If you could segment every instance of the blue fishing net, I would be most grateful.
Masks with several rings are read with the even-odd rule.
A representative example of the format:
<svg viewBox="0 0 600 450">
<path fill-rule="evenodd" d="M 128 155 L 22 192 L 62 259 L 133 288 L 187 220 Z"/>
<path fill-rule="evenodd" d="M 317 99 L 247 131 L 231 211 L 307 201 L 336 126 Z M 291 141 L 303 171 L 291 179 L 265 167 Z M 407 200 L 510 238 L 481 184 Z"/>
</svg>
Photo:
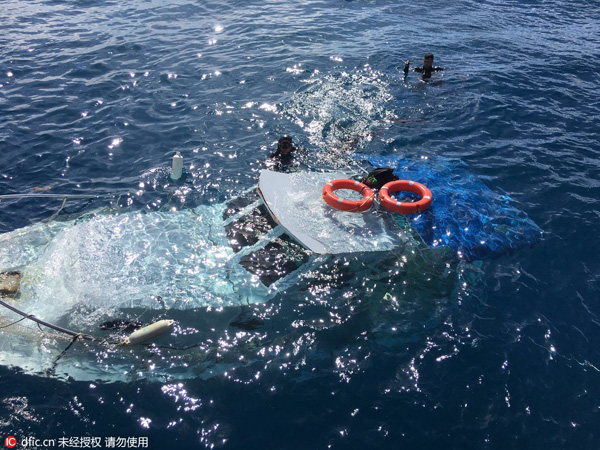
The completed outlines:
<svg viewBox="0 0 600 450">
<path fill-rule="evenodd" d="M 433 199 L 432 206 L 423 213 L 406 216 L 410 223 L 419 233 L 427 244 L 431 247 L 447 246 L 454 250 L 458 258 L 469 261 L 491 259 L 535 243 L 541 238 L 542 230 L 523 212 L 514 207 L 509 196 L 497 193 L 488 188 L 480 179 L 470 173 L 458 163 L 441 158 L 411 159 L 395 156 L 382 156 L 360 155 L 359 158 L 367 161 L 375 167 L 390 167 L 399 178 L 416 181 L 425 185 L 432 191 Z"/>
</svg>

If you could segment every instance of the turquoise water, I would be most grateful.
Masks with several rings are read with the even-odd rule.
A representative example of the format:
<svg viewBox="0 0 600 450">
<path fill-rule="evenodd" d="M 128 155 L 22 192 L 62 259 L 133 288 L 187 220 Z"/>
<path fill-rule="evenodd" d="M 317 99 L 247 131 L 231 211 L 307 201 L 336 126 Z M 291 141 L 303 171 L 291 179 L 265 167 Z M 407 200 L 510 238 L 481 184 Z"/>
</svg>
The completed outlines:
<svg viewBox="0 0 600 450">
<path fill-rule="evenodd" d="M 228 326 L 237 313 L 199 310 L 174 315 L 191 331 L 180 340 L 201 349 L 197 376 L 183 380 L 87 382 L 22 374 L 18 368 L 0 367 L 0 437 L 51 439 L 83 437 L 106 437 L 148 437 L 149 448 L 490 448 L 597 448 L 600 440 L 599 268 L 600 163 L 598 70 L 600 8 L 596 2 L 567 3 L 563 1 L 418 3 L 378 1 L 253 2 L 129 1 L 5 1 L 0 14 L 0 194 L 43 192 L 99 195 L 98 200 L 69 200 L 60 217 L 95 211 L 175 213 L 193 207 L 219 205 L 255 185 L 261 165 L 281 133 L 289 133 L 308 150 L 310 169 L 358 170 L 347 155 L 358 154 L 451 160 L 495 192 L 506 196 L 545 232 L 541 242 L 480 264 L 449 260 L 438 254 L 416 256 L 393 254 L 381 262 L 365 264 L 358 258 L 332 259 L 254 311 L 264 323 L 254 331 L 244 331 Z M 47 219 L 61 208 L 61 199 L 1 200 L 0 231 L 7 232 Z M 406 58 L 416 66 L 428 50 L 446 70 L 425 84 L 413 72 L 405 80 L 400 71 Z M 183 180 L 172 182 L 167 173 L 173 152 L 182 151 L 187 166 Z M 140 350 L 135 363 L 145 367 L 161 354 Z"/>
</svg>

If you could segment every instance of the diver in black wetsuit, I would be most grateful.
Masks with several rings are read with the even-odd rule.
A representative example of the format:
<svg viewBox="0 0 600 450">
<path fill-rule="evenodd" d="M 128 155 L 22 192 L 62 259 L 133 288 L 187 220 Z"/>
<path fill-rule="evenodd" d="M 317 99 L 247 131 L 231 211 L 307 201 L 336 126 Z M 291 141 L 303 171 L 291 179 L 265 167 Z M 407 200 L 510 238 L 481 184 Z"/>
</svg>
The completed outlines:
<svg viewBox="0 0 600 450">
<path fill-rule="evenodd" d="M 431 53 L 425 53 L 424 58 L 423 67 L 416 67 L 411 70 L 417 72 L 422 73 L 422 79 L 427 79 L 431 78 L 432 73 L 445 70 L 443 67 L 433 66 L 434 55 Z M 410 60 L 406 60 L 404 68 L 404 73 L 406 77 L 410 69 Z"/>
<path fill-rule="evenodd" d="M 289 172 L 291 168 L 300 166 L 305 152 L 302 147 L 299 148 L 294 145 L 291 137 L 286 134 L 279 139 L 277 148 L 275 152 L 271 153 L 265 164 L 269 169 L 282 172 Z"/>
<path fill-rule="evenodd" d="M 399 180 L 399 177 L 393 173 L 393 168 L 384 167 L 380 168 L 376 168 L 368 173 L 368 175 L 359 180 L 373 190 L 377 190 L 381 189 L 384 185 L 390 182 Z"/>
<path fill-rule="evenodd" d="M 295 149 L 292 139 L 289 135 L 283 135 L 279 140 L 277 149 L 268 157 L 271 159 L 277 159 L 284 165 L 288 164 L 292 161 L 293 157 L 293 153 Z"/>
</svg>

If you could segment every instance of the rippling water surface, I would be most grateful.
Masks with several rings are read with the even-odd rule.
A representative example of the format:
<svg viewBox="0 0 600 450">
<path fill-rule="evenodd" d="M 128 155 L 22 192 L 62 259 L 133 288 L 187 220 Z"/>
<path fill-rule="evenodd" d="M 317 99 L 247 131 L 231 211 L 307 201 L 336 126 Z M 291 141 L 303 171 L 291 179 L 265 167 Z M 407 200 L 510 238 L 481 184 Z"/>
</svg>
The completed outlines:
<svg viewBox="0 0 600 450">
<path fill-rule="evenodd" d="M 599 116 L 600 7 L 597 2 L 534 1 L 436 2 L 353 1 L 265 2 L 165 0 L 99 1 L 3 0 L 0 15 L 0 193 L 91 194 L 101 198 L 66 202 L 61 216 L 98 210 L 163 212 L 223 203 L 255 185 L 264 160 L 280 135 L 287 132 L 308 150 L 307 168 L 344 170 L 356 175 L 352 154 L 453 159 L 499 194 L 507 194 L 545 233 L 538 244 L 481 264 L 449 260 L 438 254 L 411 256 L 400 252 L 372 265 L 353 257 L 332 259 L 303 275 L 303 281 L 251 310 L 263 322 L 253 331 L 230 327 L 234 314 L 200 308 L 174 317 L 187 326 L 178 337 L 195 348 L 184 354 L 194 376 L 150 379 L 133 376 L 113 382 L 89 382 L 25 374 L 17 368 L 0 366 L 0 438 L 148 437 L 149 448 L 457 448 L 589 449 L 600 446 L 600 258 L 600 161 Z M 0 201 L 0 232 L 7 232 L 49 218 L 61 208 L 61 199 L 29 198 Z M 428 50 L 446 70 L 426 83 L 400 72 L 407 58 L 416 66 Z M 157 349 L 133 353 L 132 370 L 178 359 Z M 183 179 L 174 183 L 168 176 L 170 157 L 181 150 L 187 164 Z M 98 364 L 112 360 L 98 351 Z"/>
</svg>

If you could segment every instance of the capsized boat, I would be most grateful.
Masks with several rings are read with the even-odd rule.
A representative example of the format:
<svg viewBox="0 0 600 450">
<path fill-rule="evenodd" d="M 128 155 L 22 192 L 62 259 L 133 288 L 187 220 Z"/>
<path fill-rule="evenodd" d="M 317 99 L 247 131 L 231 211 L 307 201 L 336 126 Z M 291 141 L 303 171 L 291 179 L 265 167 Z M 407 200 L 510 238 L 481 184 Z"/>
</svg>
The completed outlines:
<svg viewBox="0 0 600 450">
<path fill-rule="evenodd" d="M 322 185 L 331 179 L 347 177 L 345 173 L 280 173 L 263 169 L 257 187 L 224 204 L 206 205 L 179 211 L 94 213 L 71 220 L 58 220 L 33 225 L 0 235 L 0 273 L 19 273 L 19 293 L 3 299 L 24 313 L 79 333 L 98 334 L 100 325 L 123 314 L 181 321 L 188 317 L 180 311 L 215 310 L 267 301 L 279 292 L 292 287 L 305 271 L 318 267 L 328 256 L 360 253 L 376 261 L 380 253 L 420 244 L 418 236 L 408 227 L 402 227 L 385 210 L 354 214 L 332 209 L 321 198 Z M 23 317 L 3 307 L 0 311 L 0 364 L 19 367 L 29 373 L 45 373 L 50 366 L 53 374 L 81 379 L 121 379 L 134 370 L 138 375 L 187 376 L 191 373 L 184 357 L 158 368 L 132 369 L 132 357 L 117 348 L 104 355 L 100 365 L 96 351 L 86 356 L 85 348 L 75 357 L 55 359 L 65 346 L 65 336 L 46 329 L 41 330 L 22 322 L 10 325 Z M 192 329 L 196 323 L 182 323 L 169 335 L 158 338 L 163 343 L 176 341 L 182 329 Z"/>
</svg>

